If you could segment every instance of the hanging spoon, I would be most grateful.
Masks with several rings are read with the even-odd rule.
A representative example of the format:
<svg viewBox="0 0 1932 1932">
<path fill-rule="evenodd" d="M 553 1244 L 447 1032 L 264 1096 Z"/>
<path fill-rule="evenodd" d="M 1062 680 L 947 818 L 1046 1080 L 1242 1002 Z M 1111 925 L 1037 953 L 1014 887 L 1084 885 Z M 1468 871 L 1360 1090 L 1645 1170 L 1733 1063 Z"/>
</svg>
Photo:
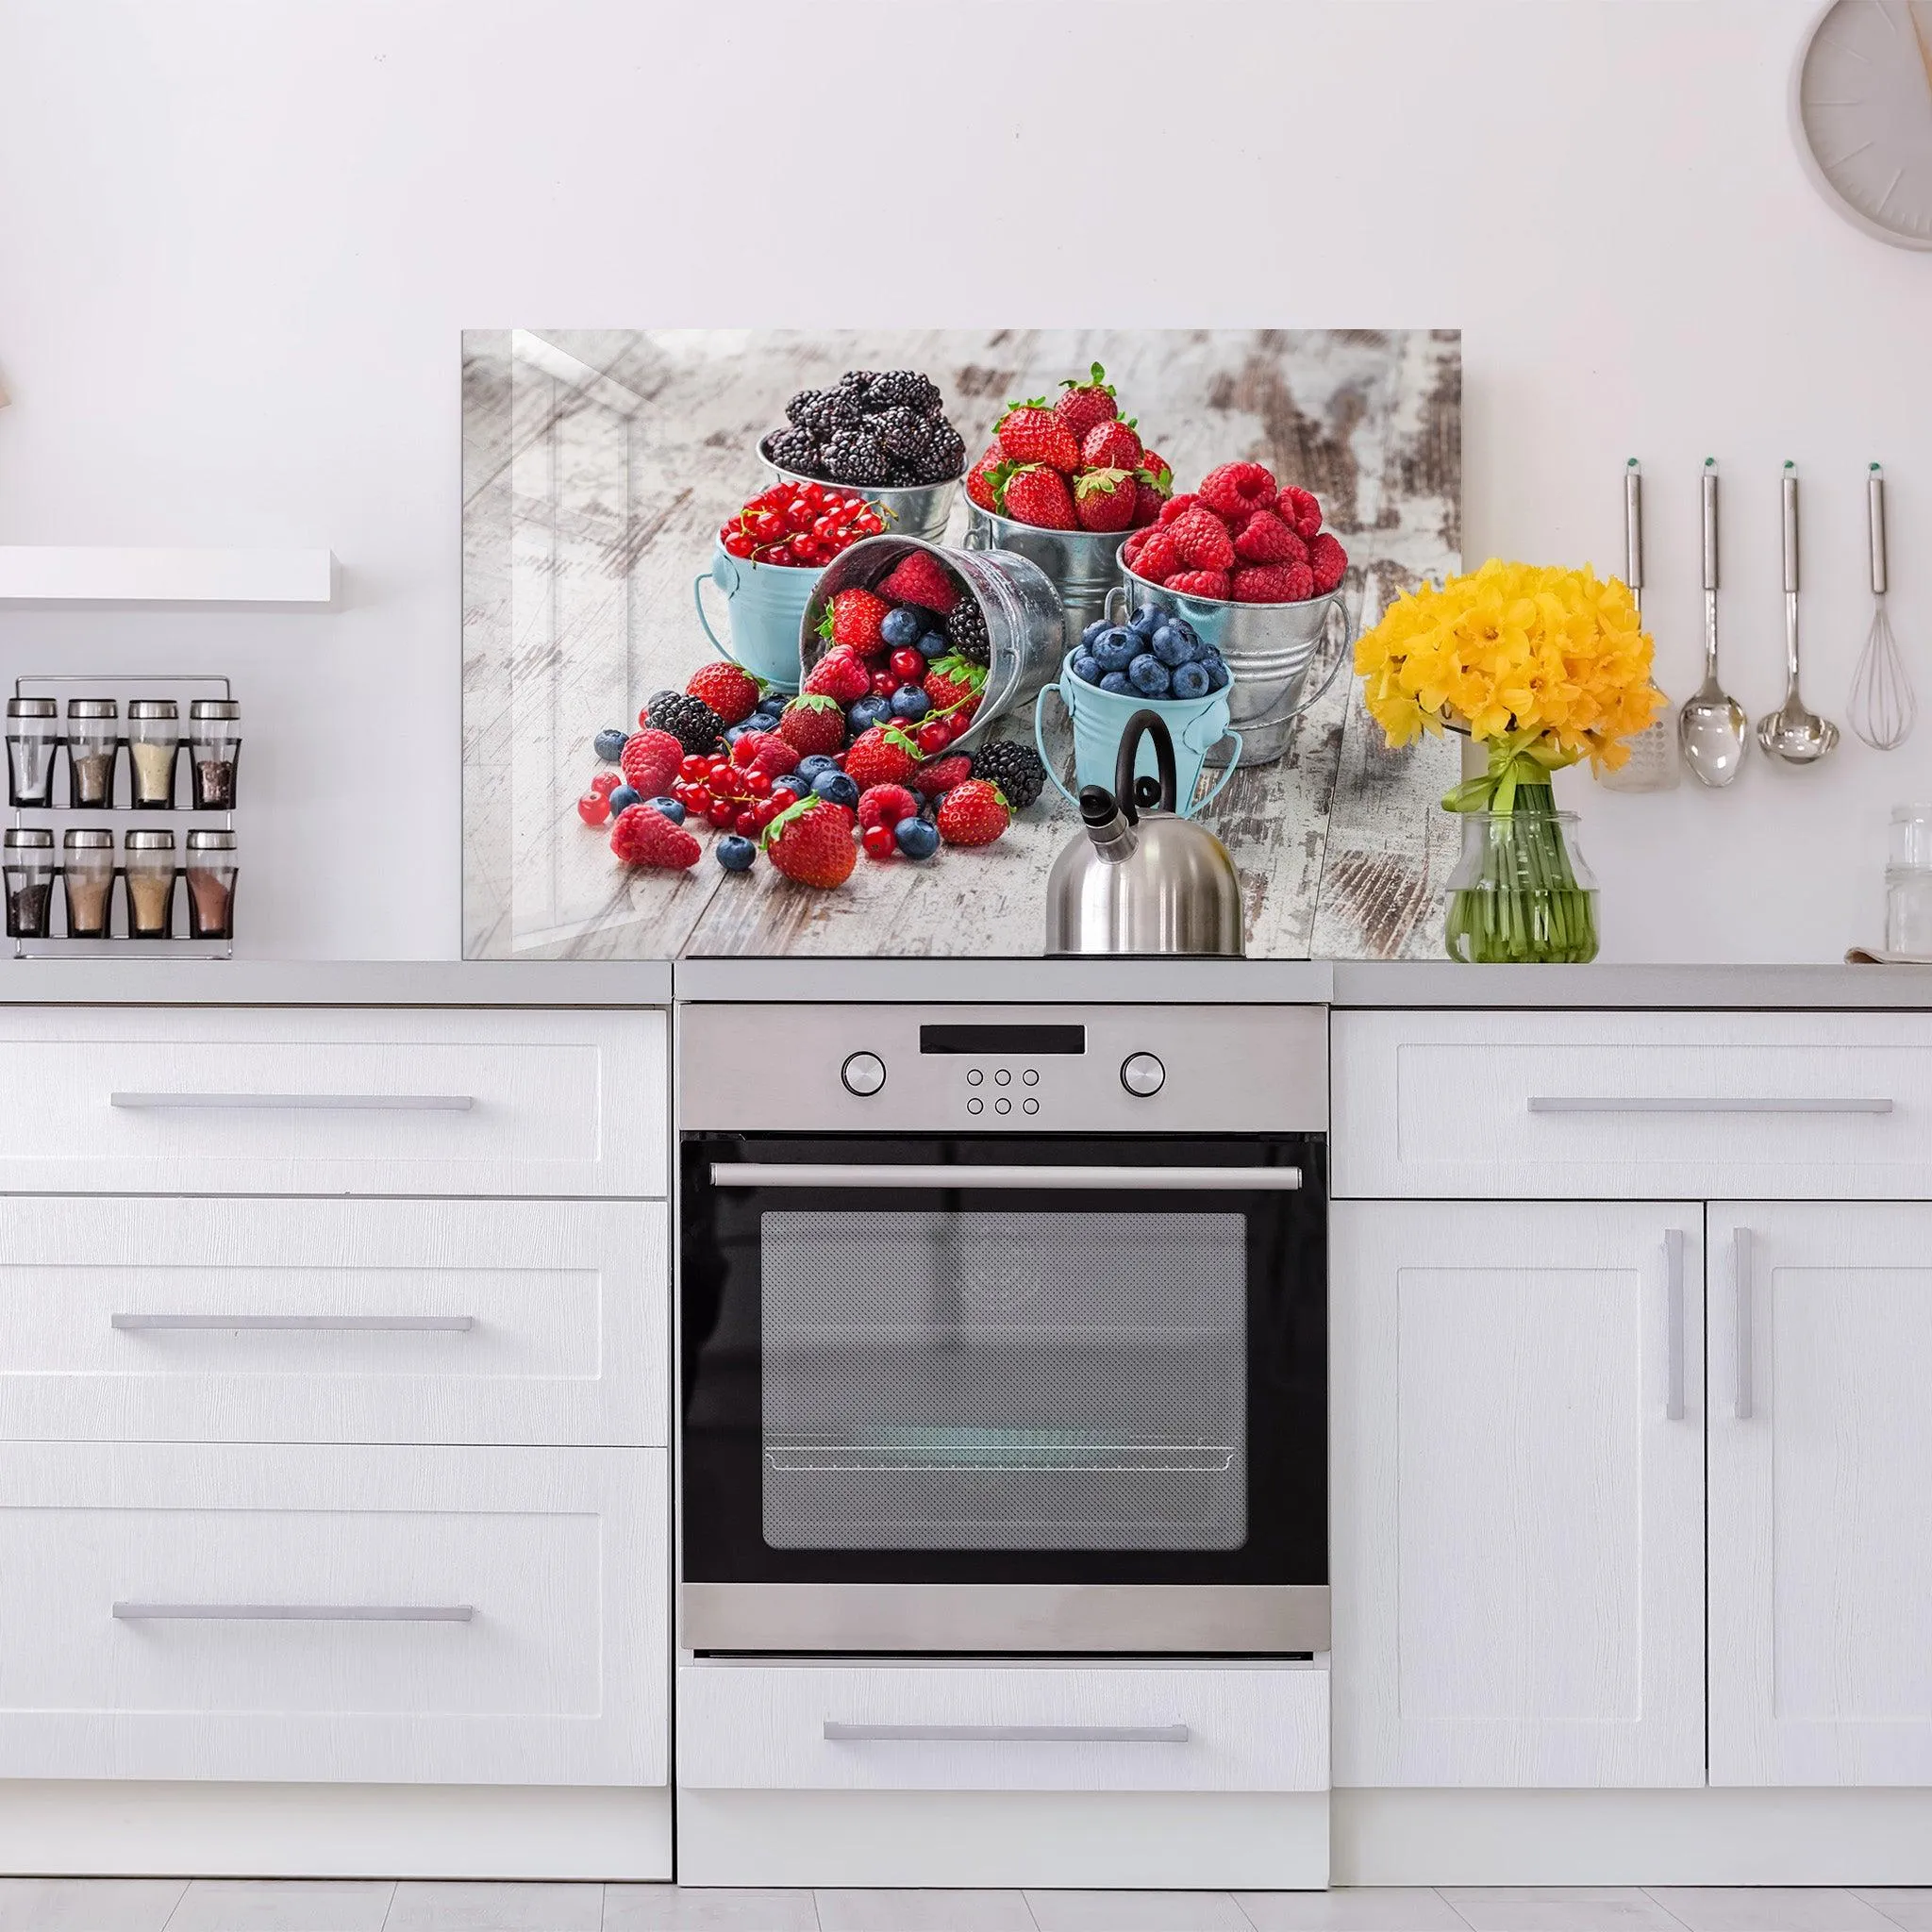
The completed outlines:
<svg viewBox="0 0 1932 1932">
<path fill-rule="evenodd" d="M 1728 786 L 1740 771 L 1747 743 L 1748 719 L 1740 705 L 1721 689 L 1718 679 L 1718 599 L 1719 576 L 1718 481 L 1714 458 L 1707 458 L 1702 477 L 1703 572 L 1705 608 L 1705 674 L 1702 685 L 1680 709 L 1677 724 L 1681 751 L 1693 775 L 1708 788 Z"/>
<path fill-rule="evenodd" d="M 1786 461 L 1783 478 L 1783 569 L 1786 612 L 1788 683 L 1783 708 L 1758 720 L 1756 735 L 1764 753 L 1794 765 L 1808 765 L 1825 757 L 1838 745 L 1839 727 L 1807 709 L 1800 695 L 1798 487 L 1794 462 Z"/>
</svg>

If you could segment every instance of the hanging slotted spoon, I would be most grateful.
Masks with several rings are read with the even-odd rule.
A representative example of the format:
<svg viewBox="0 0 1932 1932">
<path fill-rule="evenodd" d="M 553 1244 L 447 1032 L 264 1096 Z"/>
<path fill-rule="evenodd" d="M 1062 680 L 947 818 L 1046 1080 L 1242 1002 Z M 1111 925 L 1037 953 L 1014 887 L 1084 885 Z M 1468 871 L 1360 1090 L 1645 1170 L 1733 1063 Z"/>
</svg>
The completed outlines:
<svg viewBox="0 0 1932 1932">
<path fill-rule="evenodd" d="M 1874 461 L 1867 475 L 1871 573 L 1874 608 L 1871 629 L 1855 675 L 1848 700 L 1848 720 L 1857 736 L 1875 750 L 1888 751 L 1900 745 L 1912 730 L 1916 716 L 1916 698 L 1905 661 L 1890 624 L 1886 602 L 1888 582 L 1882 466 Z"/>
<path fill-rule="evenodd" d="M 1785 462 L 1782 488 L 1783 527 L 1783 575 L 1785 598 L 1788 682 L 1783 707 L 1757 721 L 1757 735 L 1761 749 L 1768 755 L 1797 766 L 1808 765 L 1822 759 L 1837 746 L 1840 735 L 1837 725 L 1807 709 L 1800 694 L 1798 486 L 1794 462 Z"/>
<path fill-rule="evenodd" d="M 1723 690 L 1718 681 L 1718 598 L 1719 575 L 1718 482 L 1714 458 L 1707 458 L 1702 479 L 1703 547 L 1706 663 L 1703 684 L 1679 710 L 1678 740 L 1686 763 L 1699 782 L 1710 788 L 1725 787 L 1739 775 L 1748 742 L 1749 721 L 1741 706 Z"/>
</svg>

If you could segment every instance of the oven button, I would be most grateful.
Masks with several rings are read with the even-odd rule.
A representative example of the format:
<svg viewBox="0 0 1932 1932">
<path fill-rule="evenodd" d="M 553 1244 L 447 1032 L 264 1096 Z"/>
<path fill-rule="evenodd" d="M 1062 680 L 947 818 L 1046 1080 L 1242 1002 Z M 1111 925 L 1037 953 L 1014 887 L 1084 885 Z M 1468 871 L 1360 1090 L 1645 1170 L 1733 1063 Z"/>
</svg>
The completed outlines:
<svg viewBox="0 0 1932 1932">
<path fill-rule="evenodd" d="M 995 1072 L 994 1078 L 996 1084 L 1003 1087 L 1010 1084 L 1011 1075 L 1008 1070 L 1001 1069 Z"/>
<path fill-rule="evenodd" d="M 969 1086 L 977 1087 L 983 1083 L 983 1074 L 977 1067 L 967 1070 L 966 1081 Z"/>
<path fill-rule="evenodd" d="M 882 1089 L 886 1081 L 886 1069 L 881 1058 L 870 1052 L 858 1052 L 847 1058 L 841 1066 L 841 1079 L 844 1086 L 853 1094 L 863 1097 L 874 1094 Z"/>
<path fill-rule="evenodd" d="M 1040 1104 L 1038 1100 L 1029 1096 L 1023 1103 L 1024 1111 L 1030 1116 L 1039 1113 Z"/>
<path fill-rule="evenodd" d="M 1011 1102 L 1003 1096 L 995 1100 L 994 1107 L 995 1112 L 999 1114 L 1008 1114 L 1011 1110 Z"/>
<path fill-rule="evenodd" d="M 1154 1054 L 1140 1052 L 1129 1056 L 1122 1065 L 1120 1074 L 1121 1082 L 1126 1091 L 1139 1097 L 1150 1097 L 1158 1091 L 1164 1083 L 1165 1070 L 1161 1061 Z"/>
<path fill-rule="evenodd" d="M 1037 1069 L 1027 1068 L 1022 1074 L 1023 1083 L 1030 1087 L 1038 1084 L 1040 1076 Z"/>
<path fill-rule="evenodd" d="M 976 1115 L 982 1111 L 984 1103 L 980 1098 L 974 1096 L 968 1099 L 966 1105 L 967 1113 Z"/>
</svg>

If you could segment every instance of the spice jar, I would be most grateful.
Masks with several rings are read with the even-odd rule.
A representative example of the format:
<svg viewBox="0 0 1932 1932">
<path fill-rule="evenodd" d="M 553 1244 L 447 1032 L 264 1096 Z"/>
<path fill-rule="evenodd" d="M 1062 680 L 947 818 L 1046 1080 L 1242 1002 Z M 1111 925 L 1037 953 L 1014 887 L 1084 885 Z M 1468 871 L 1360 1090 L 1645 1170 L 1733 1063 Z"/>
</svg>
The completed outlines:
<svg viewBox="0 0 1932 1932">
<path fill-rule="evenodd" d="M 230 699 L 192 701 L 190 708 L 190 743 L 192 805 L 198 810 L 232 810 L 236 794 L 236 770 L 240 746 L 240 704 Z"/>
<path fill-rule="evenodd" d="M 50 806 L 56 749 L 59 741 L 58 705 L 52 698 L 14 698 L 8 701 L 7 732 L 10 803 L 14 806 Z"/>
<path fill-rule="evenodd" d="M 233 940 L 233 899 L 238 874 L 237 837 L 232 830 L 196 830 L 188 832 L 186 868 L 189 897 L 190 937 L 204 940 Z"/>
<path fill-rule="evenodd" d="M 49 934 L 54 865 L 53 832 L 42 827 L 13 827 L 4 834 L 4 867 L 7 935 L 15 938 L 43 938 Z"/>
<path fill-rule="evenodd" d="M 137 699 L 130 702 L 128 711 L 133 805 L 138 808 L 165 809 L 173 807 L 175 769 L 179 749 L 179 707 L 174 699 Z"/>
<path fill-rule="evenodd" d="M 69 938 L 103 938 L 108 936 L 115 861 L 113 832 L 96 828 L 70 828 L 64 834 L 62 870 L 66 908 L 66 931 Z"/>
<path fill-rule="evenodd" d="M 119 707 L 114 699 L 71 698 L 67 707 L 70 806 L 76 808 L 107 808 L 111 806 L 119 739 Z"/>
<path fill-rule="evenodd" d="M 169 829 L 127 831 L 124 840 L 124 868 L 126 884 L 129 937 L 142 939 L 170 938 L 176 873 L 175 834 Z"/>
</svg>

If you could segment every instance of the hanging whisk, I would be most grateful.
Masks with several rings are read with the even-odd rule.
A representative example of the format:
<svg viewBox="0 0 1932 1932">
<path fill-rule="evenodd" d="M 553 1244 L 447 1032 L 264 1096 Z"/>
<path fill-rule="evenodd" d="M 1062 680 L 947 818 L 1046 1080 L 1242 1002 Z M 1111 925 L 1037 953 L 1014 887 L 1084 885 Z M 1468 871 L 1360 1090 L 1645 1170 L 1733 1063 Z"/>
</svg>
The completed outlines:
<svg viewBox="0 0 1932 1932">
<path fill-rule="evenodd" d="M 1874 461 L 1868 476 L 1868 509 L 1872 585 L 1874 595 L 1874 613 L 1865 647 L 1856 670 L 1848 704 L 1849 722 L 1858 737 L 1876 751 L 1895 749 L 1908 736 L 1916 718 L 1916 699 L 1905 660 L 1891 628 L 1886 608 L 1887 564 L 1884 513 L 1884 485 L 1881 466 Z"/>
</svg>

